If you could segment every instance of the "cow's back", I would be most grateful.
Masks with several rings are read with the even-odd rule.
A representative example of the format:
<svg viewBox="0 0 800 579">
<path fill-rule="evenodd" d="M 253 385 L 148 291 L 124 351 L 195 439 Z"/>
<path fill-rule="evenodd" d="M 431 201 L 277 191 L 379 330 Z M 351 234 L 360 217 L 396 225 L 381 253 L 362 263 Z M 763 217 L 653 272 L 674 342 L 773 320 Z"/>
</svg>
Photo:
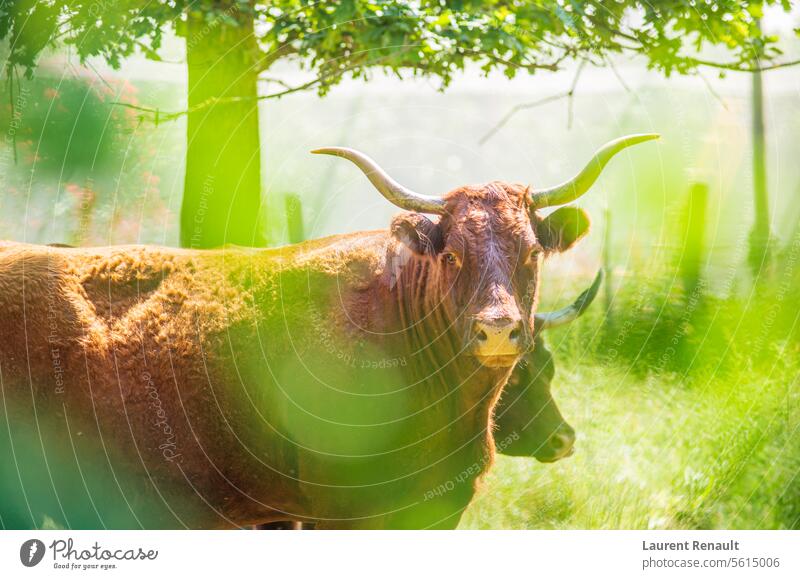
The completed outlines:
<svg viewBox="0 0 800 579">
<path fill-rule="evenodd" d="M 253 514 L 265 520 L 274 508 L 298 512 L 297 448 L 272 431 L 285 415 L 285 407 L 253 402 L 252 394 L 261 399 L 267 367 L 250 381 L 243 377 L 252 358 L 281 357 L 287 344 L 279 335 L 259 335 L 260 317 L 293 317 L 304 326 L 302 307 L 292 307 L 293 285 L 311 271 L 321 279 L 306 280 L 318 294 L 348 266 L 341 260 L 360 240 L 353 236 L 344 236 L 268 253 L 250 250 L 194 251 L 143 246 L 73 249 L 11 244 L 0 246 L 0 369 L 10 437 L 0 440 L 6 493 L 20 509 L 3 515 L 5 526 L 41 526 L 44 514 L 72 527 L 221 526 L 240 524 Z M 21 454 L 31 465 L 19 464 Z"/>
<path fill-rule="evenodd" d="M 0 249 L 0 362 L 8 436 L 3 439 L 3 481 L 8 499 L 3 505 L 19 507 L 3 514 L 4 526 L 40 526 L 45 516 L 71 527 L 226 525 L 225 513 L 211 506 L 226 500 L 208 495 L 211 488 L 225 488 L 211 464 L 220 451 L 208 447 L 215 434 L 208 425 L 221 422 L 222 408 L 213 416 L 216 403 L 203 369 L 204 357 L 216 335 L 221 335 L 236 304 L 227 303 L 228 311 L 219 311 L 219 289 L 202 284 L 206 254 L 146 247 L 68 249 L 9 244 Z M 195 486 L 197 493 L 171 492 Z"/>
<path fill-rule="evenodd" d="M 379 286 L 386 233 L 363 233 L 267 251 L 235 249 L 207 252 L 141 246 L 75 249 L 12 245 L 0 249 L 0 295 L 5 346 L 0 355 L 12 436 L 0 441 L 6 497 L 19 509 L 1 514 L 5 526 L 38 526 L 45 515 L 70 527 L 220 527 L 274 519 L 321 516 L 341 525 L 341 518 L 356 515 L 369 527 L 381 514 L 404 508 L 394 526 L 428 526 L 459 512 L 473 491 L 469 479 L 485 467 L 481 433 L 488 419 L 454 437 L 449 428 L 459 420 L 456 397 L 438 394 L 408 373 L 419 353 L 404 351 L 402 332 L 383 332 L 375 323 L 390 319 L 392 308 Z M 458 489 L 437 495 L 457 474 Z M 424 515 L 407 509 L 415 503 L 424 507 Z"/>
</svg>

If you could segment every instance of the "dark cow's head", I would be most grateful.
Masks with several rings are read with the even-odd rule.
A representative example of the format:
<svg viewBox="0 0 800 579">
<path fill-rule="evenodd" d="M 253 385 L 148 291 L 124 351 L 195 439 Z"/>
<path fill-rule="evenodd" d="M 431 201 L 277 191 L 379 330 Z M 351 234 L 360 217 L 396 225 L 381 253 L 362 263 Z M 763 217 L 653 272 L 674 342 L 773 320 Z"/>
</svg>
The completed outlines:
<svg viewBox="0 0 800 579">
<path fill-rule="evenodd" d="M 553 356 L 545 346 L 541 333 L 536 333 L 534 346 L 515 367 L 494 410 L 495 436 L 496 450 L 503 455 L 533 457 L 542 462 L 554 462 L 573 454 L 575 439 L 575 431 L 564 418 L 551 393 L 551 385 L 554 374 Z M 549 326 L 558 325 L 557 321 L 572 320 L 581 315 L 595 299 L 603 279 L 602 269 L 590 287 L 578 297 L 576 301 L 568 307 L 548 315 Z"/>
<path fill-rule="evenodd" d="M 494 438 L 498 453 L 513 456 L 533 457 L 542 462 L 554 462 L 571 455 L 574 449 L 575 431 L 565 420 L 551 393 L 551 385 L 554 373 L 552 355 L 538 339 L 533 351 L 525 355 L 512 373 L 494 412 L 496 430 Z"/>
<path fill-rule="evenodd" d="M 337 147 L 318 149 L 313 152 L 339 156 L 354 162 L 387 199 L 409 212 L 396 216 L 391 225 L 392 234 L 407 250 L 418 256 L 424 256 L 432 266 L 426 276 L 426 283 L 436 283 L 442 288 L 440 305 L 449 309 L 456 334 L 461 337 L 460 349 L 490 368 L 510 368 L 530 347 L 534 329 L 569 320 L 563 312 L 535 314 L 539 272 L 544 255 L 569 249 L 589 231 L 589 217 L 583 210 L 575 207 L 564 207 L 544 216 L 538 212 L 545 208 L 570 203 L 585 193 L 598 177 L 603 167 L 615 154 L 628 146 L 656 138 L 653 134 L 622 137 L 605 145 L 576 177 L 558 186 L 542 190 L 503 182 L 461 187 L 441 197 L 423 195 L 407 189 L 388 176 L 372 159 L 355 150 Z"/>
</svg>

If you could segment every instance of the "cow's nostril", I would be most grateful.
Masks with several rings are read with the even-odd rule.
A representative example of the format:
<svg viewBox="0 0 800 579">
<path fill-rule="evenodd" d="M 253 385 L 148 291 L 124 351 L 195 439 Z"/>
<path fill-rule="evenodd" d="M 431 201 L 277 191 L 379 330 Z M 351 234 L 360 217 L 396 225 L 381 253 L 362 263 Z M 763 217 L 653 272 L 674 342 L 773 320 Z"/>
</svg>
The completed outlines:
<svg viewBox="0 0 800 579">
<path fill-rule="evenodd" d="M 518 327 L 511 331 L 509 335 L 510 339 L 515 341 L 519 339 L 521 332 L 520 328 Z"/>
<path fill-rule="evenodd" d="M 574 443 L 574 434 L 562 431 L 555 434 L 549 439 L 549 445 L 552 451 L 558 455 L 571 449 Z"/>
<path fill-rule="evenodd" d="M 482 341 L 486 341 L 488 337 L 485 331 L 481 330 L 480 330 L 476 336 L 477 340 Z"/>
</svg>

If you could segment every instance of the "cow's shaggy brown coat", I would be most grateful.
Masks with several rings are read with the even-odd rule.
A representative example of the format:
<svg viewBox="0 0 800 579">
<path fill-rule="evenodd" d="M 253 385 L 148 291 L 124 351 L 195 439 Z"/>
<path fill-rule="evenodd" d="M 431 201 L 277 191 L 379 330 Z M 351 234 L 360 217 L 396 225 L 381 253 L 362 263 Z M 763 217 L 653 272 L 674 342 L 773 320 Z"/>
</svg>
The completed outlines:
<svg viewBox="0 0 800 579">
<path fill-rule="evenodd" d="M 528 213 L 525 188 L 501 183 L 458 189 L 446 196 L 448 210 L 438 223 L 409 212 L 396 218 L 390 231 L 359 232 L 276 249 L 199 251 L 140 246 L 74 249 L 8 243 L 0 246 L 0 373 L 11 451 L 26 433 L 50 480 L 44 487 L 46 514 L 74 527 L 91 506 L 102 526 L 233 527 L 274 520 L 313 520 L 321 527 L 454 527 L 493 458 L 492 411 L 512 366 L 487 367 L 470 355 L 469 326 L 476 315 L 521 316 L 531 335 L 539 266 L 545 251 L 565 249 L 587 231 L 583 212 L 560 210 L 544 221 Z M 103 471 L 101 485 L 111 498 L 98 501 L 99 492 L 85 476 Z M 12 488 L 17 467 L 5 463 L 2 477 Z M 61 470 L 80 474 L 82 483 L 60 481 Z M 64 488 L 76 489 L 87 501 L 64 495 Z M 39 516 L 25 495 L 31 517 Z"/>
</svg>

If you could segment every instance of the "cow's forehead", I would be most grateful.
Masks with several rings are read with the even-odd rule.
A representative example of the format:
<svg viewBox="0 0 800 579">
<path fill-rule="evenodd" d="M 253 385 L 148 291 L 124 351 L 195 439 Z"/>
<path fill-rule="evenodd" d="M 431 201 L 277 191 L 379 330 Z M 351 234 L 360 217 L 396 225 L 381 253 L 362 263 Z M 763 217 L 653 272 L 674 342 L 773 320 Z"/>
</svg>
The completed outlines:
<svg viewBox="0 0 800 579">
<path fill-rule="evenodd" d="M 529 192 L 527 186 L 499 181 L 494 181 L 488 183 L 462 186 L 447 193 L 444 197 L 448 207 L 457 208 L 463 206 L 479 204 L 488 207 L 509 204 L 523 209 L 527 204 Z"/>
<path fill-rule="evenodd" d="M 452 191 L 445 196 L 447 221 L 452 225 L 464 227 L 474 233 L 490 232 L 495 235 L 504 232 L 520 234 L 530 229 L 527 198 L 528 190 L 524 186 L 502 182 L 492 182 L 486 184 L 465 186 Z"/>
</svg>

